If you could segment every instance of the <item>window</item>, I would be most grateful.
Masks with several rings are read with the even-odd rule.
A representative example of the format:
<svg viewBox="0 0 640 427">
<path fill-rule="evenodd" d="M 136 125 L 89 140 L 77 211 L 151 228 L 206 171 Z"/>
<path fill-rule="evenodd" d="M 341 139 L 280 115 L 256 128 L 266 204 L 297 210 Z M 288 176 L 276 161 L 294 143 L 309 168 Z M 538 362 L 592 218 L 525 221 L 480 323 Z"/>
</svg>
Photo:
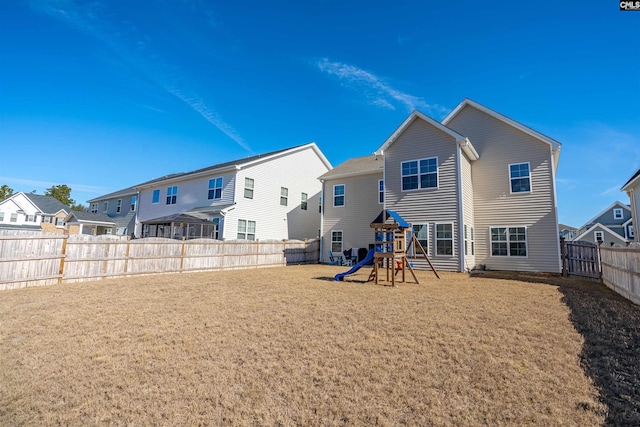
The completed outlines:
<svg viewBox="0 0 640 427">
<path fill-rule="evenodd" d="M 470 227 L 470 238 L 471 254 L 472 256 L 475 255 L 474 235 L 474 228 L 472 227 Z"/>
<path fill-rule="evenodd" d="M 168 205 L 172 204 L 176 204 L 177 202 L 178 187 L 177 186 L 167 187 L 167 191 L 166 204 Z"/>
<path fill-rule="evenodd" d="M 117 202 L 116 213 L 120 213 L 121 211 L 122 203 L 122 199 L 118 199 Z"/>
<path fill-rule="evenodd" d="M 217 177 L 219 178 L 210 179 L 208 189 L 208 199 L 221 199 L 222 195 L 223 179 L 222 177 Z"/>
<path fill-rule="evenodd" d="M 103 202 L 103 211 L 105 214 L 108 210 L 108 202 Z"/>
<path fill-rule="evenodd" d="M 245 178 L 244 195 L 244 197 L 249 199 L 253 199 L 254 191 L 254 179 L 250 178 Z"/>
<path fill-rule="evenodd" d="M 135 195 L 131 197 L 131 200 L 130 211 L 134 211 L 136 210 L 137 196 L 136 197 Z"/>
<path fill-rule="evenodd" d="M 599 243 L 602 243 L 604 240 L 604 232 L 602 231 L 595 231 L 594 234 L 594 240 Z"/>
<path fill-rule="evenodd" d="M 402 183 L 402 190 L 405 191 L 419 189 L 434 188 L 438 187 L 437 166 L 438 162 L 437 157 L 424 159 L 407 161 L 401 163 Z"/>
<path fill-rule="evenodd" d="M 160 191 L 159 189 L 155 189 L 157 190 L 153 190 L 152 199 L 152 203 L 159 203 Z"/>
<path fill-rule="evenodd" d="M 333 194 L 334 192 L 334 207 L 343 206 L 345 205 L 345 186 L 346 185 L 343 184 L 339 185 L 334 185 Z"/>
<path fill-rule="evenodd" d="M 4 212 L 0 212 L 0 222 L 4 221 Z"/>
<path fill-rule="evenodd" d="M 285 206 L 287 206 L 288 202 L 288 189 L 284 187 L 281 187 L 280 204 L 280 205 Z"/>
<path fill-rule="evenodd" d="M 428 224 L 413 224 L 413 233 L 417 240 L 427 254 L 429 251 L 428 230 Z M 414 247 L 414 253 L 418 254 L 420 253 L 418 249 Z"/>
<path fill-rule="evenodd" d="M 469 237 L 468 231 L 468 227 L 465 223 L 464 228 L 464 254 L 467 255 L 468 255 Z"/>
<path fill-rule="evenodd" d="M 384 180 L 379 180 L 378 183 L 378 200 L 379 204 L 383 204 L 384 202 Z"/>
<path fill-rule="evenodd" d="M 255 241 L 255 236 L 256 222 L 240 219 L 238 221 L 238 229 L 237 238 L 243 240 L 248 240 Z"/>
<path fill-rule="evenodd" d="M 449 223 L 444 224 L 435 224 L 436 230 L 436 255 L 453 256 L 453 224 Z"/>
<path fill-rule="evenodd" d="M 527 246 L 526 227 L 491 227 L 490 231 L 491 237 L 491 256 L 508 256 L 527 257 Z"/>
<path fill-rule="evenodd" d="M 305 192 L 301 193 L 301 210 L 307 210 L 308 204 L 308 197 L 307 193 L 303 193 Z"/>
<path fill-rule="evenodd" d="M 10 222 L 17 222 L 17 213 L 11 213 L 10 220 Z"/>
<path fill-rule="evenodd" d="M 322 200 L 323 200 L 322 196 L 319 197 L 318 212 L 321 213 L 322 213 Z"/>
<path fill-rule="evenodd" d="M 343 233 L 342 231 L 332 231 L 331 238 L 331 251 L 337 253 L 342 253 Z"/>
<path fill-rule="evenodd" d="M 628 235 L 630 239 L 633 239 L 634 237 L 634 227 L 633 225 L 629 225 L 628 228 Z"/>
<path fill-rule="evenodd" d="M 55 220 L 55 224 L 57 227 L 61 227 L 64 226 L 64 218 L 56 217 Z"/>
<path fill-rule="evenodd" d="M 53 221 L 53 217 L 51 216 L 44 216 L 43 214 L 42 221 L 44 223 L 52 223 Z"/>
<path fill-rule="evenodd" d="M 513 164 L 509 165 L 510 175 L 511 193 L 527 192 L 531 192 L 530 167 L 529 163 L 520 163 L 518 164 Z"/>
<path fill-rule="evenodd" d="M 90 205 L 90 212 L 93 213 L 97 213 L 98 211 L 98 204 L 96 203 L 94 203 Z"/>
<path fill-rule="evenodd" d="M 623 219 L 623 210 L 620 208 L 615 208 L 614 207 L 613 212 L 614 219 L 618 220 L 619 219 Z"/>
</svg>

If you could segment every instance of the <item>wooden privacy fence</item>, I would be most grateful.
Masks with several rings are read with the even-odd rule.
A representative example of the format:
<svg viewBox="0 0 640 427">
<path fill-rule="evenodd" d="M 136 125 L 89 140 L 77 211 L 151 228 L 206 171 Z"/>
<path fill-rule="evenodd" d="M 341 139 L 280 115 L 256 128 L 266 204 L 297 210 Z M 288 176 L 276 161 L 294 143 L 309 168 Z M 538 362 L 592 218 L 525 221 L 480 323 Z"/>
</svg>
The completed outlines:
<svg viewBox="0 0 640 427">
<path fill-rule="evenodd" d="M 3 231 L 0 235 L 0 290 L 34 286 L 38 286 L 144 274 L 171 273 L 283 266 L 289 264 L 317 263 L 319 256 L 319 240 L 301 241 L 294 240 L 282 241 L 223 241 L 207 239 L 179 240 L 160 238 L 149 238 L 133 240 L 120 236 L 102 236 L 39 234 L 20 233 Z"/>
<path fill-rule="evenodd" d="M 595 279 L 600 279 L 600 267 L 598 251 L 598 246 L 594 243 L 579 241 L 567 241 L 561 239 L 562 272 L 564 276 L 572 275 Z"/>
<path fill-rule="evenodd" d="M 602 279 L 604 284 L 626 298 L 640 305 L 640 244 L 636 243 L 632 243 L 625 247 L 619 245 L 609 246 L 601 245 L 600 250 L 602 270 Z"/>
</svg>

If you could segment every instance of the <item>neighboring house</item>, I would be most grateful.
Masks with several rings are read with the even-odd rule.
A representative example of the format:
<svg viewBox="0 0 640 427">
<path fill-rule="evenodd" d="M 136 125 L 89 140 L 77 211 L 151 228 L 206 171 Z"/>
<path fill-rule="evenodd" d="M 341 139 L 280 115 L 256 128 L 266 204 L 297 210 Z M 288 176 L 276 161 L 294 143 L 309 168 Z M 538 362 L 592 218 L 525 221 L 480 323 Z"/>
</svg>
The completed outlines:
<svg viewBox="0 0 640 427">
<path fill-rule="evenodd" d="M 323 204 L 322 243 L 322 259 L 327 259 L 329 251 L 340 253 L 348 249 L 364 248 L 368 249 L 373 243 L 373 231 L 369 225 L 383 209 L 384 195 L 384 185 L 383 178 L 384 160 L 382 155 L 371 155 L 350 159 L 319 177 L 324 186 L 322 191 L 324 195 Z"/>
<path fill-rule="evenodd" d="M 570 241 L 574 239 L 577 235 L 577 229 L 573 227 L 562 224 L 558 224 L 560 238 L 564 238 L 566 241 Z"/>
<path fill-rule="evenodd" d="M 630 199 L 630 206 L 632 214 L 632 224 L 627 226 L 630 232 L 628 235 L 629 240 L 635 240 L 636 242 L 640 242 L 640 233 L 634 233 L 633 224 L 640 224 L 640 168 L 623 186 L 621 190 L 626 192 Z"/>
<path fill-rule="evenodd" d="M 627 243 L 633 239 L 633 226 L 631 208 L 627 205 L 621 202 L 617 201 L 589 220 L 577 231 L 577 237 L 573 240 L 580 241 L 585 241 L 595 243 L 615 244 L 616 243 Z"/>
<path fill-rule="evenodd" d="M 0 228 L 11 229 L 33 230 L 60 234 L 64 233 L 64 220 L 70 210 L 70 208 L 51 196 L 47 196 L 28 193 L 18 192 L 0 202 Z"/>
<path fill-rule="evenodd" d="M 66 226 L 70 235 L 76 234 L 93 235 L 109 235 L 114 234 L 116 224 L 114 220 L 104 213 L 99 213 L 72 211 L 65 219 Z"/>
<path fill-rule="evenodd" d="M 116 235 L 130 235 L 134 232 L 136 224 L 136 216 L 138 204 L 138 191 L 133 187 L 129 187 L 94 199 L 88 200 L 89 206 L 88 212 L 95 214 L 103 214 L 108 216 L 114 224 Z M 101 235 L 106 233 L 97 233 Z"/>
<path fill-rule="evenodd" d="M 331 165 L 315 143 L 302 145 L 212 166 L 186 173 L 173 174 L 132 187 L 137 191 L 137 212 L 135 237 L 146 237 L 159 236 L 177 238 L 205 235 L 219 239 L 240 239 L 253 240 L 318 238 L 320 226 L 319 202 L 322 184 L 316 178 L 331 169 Z M 92 199 L 100 207 L 103 198 Z M 133 231 L 127 225 L 127 233 Z"/>
<path fill-rule="evenodd" d="M 384 204 L 378 207 L 395 211 L 413 225 L 414 232 L 437 269 L 461 271 L 483 266 L 490 269 L 543 272 L 561 272 L 555 190 L 555 177 L 561 143 L 471 100 L 465 99 L 441 123 L 417 111 L 413 112 L 375 152 L 384 156 Z M 345 180 L 344 210 L 331 209 L 333 187 L 337 180 L 325 181 L 325 214 L 323 220 L 323 237 L 325 249 L 334 230 L 340 227 L 345 246 L 363 247 L 373 243 L 373 234 L 360 237 L 361 229 L 354 232 L 339 225 L 344 217 L 359 218 L 367 225 L 379 214 L 370 207 L 357 208 L 360 204 L 352 202 L 352 197 L 364 188 L 375 188 L 379 177 L 372 174 L 367 183 L 360 183 L 350 191 L 349 182 Z M 417 258 L 414 262 L 418 268 L 427 268 L 424 261 Z"/>
</svg>

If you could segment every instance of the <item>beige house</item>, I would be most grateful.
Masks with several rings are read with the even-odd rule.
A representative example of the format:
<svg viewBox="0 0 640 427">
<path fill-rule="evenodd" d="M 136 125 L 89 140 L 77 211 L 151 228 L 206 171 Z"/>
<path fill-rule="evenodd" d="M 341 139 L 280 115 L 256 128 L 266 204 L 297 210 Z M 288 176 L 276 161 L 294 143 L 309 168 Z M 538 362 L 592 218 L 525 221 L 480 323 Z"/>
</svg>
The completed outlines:
<svg viewBox="0 0 640 427">
<path fill-rule="evenodd" d="M 383 208 L 395 211 L 412 224 L 414 234 L 425 248 L 437 269 L 463 271 L 475 268 L 544 272 L 561 272 L 555 188 L 555 174 L 558 163 L 560 143 L 499 113 L 466 98 L 441 123 L 415 110 L 374 153 L 383 158 L 383 183 L 378 184 L 379 176 L 366 170 L 345 177 L 324 174 L 323 257 L 328 246 L 338 250 L 336 231 L 341 231 L 342 248 L 370 246 L 374 234 L 364 235 L 362 228 L 346 227 L 357 217 L 367 226 Z M 371 188 L 384 188 L 382 195 L 373 194 L 369 204 L 353 199 Z M 427 267 L 424 263 L 416 261 L 416 268 Z M 376 208 L 378 197 L 384 200 Z M 345 204 L 339 210 L 336 202 Z M 337 182 L 344 179 L 344 188 Z"/>
<path fill-rule="evenodd" d="M 640 220 L 640 168 L 623 187 L 621 190 L 626 192 L 630 199 L 630 206 L 632 214 L 632 224 L 638 224 Z M 629 239 L 640 243 L 640 236 L 634 232 L 633 225 L 631 225 Z"/>
</svg>

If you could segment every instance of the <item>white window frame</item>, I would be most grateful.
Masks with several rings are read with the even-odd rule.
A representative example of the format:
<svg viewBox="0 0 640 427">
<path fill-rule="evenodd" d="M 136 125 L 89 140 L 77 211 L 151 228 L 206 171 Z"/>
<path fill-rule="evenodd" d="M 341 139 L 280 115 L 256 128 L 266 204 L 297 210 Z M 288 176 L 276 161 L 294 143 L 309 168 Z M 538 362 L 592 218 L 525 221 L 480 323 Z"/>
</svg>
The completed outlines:
<svg viewBox="0 0 640 427">
<path fill-rule="evenodd" d="M 106 202 L 103 202 L 103 213 L 107 213 L 108 211 L 108 201 L 104 201 Z"/>
<path fill-rule="evenodd" d="M 307 210 L 308 208 L 308 194 L 303 192 L 301 194 L 301 210 Z"/>
<path fill-rule="evenodd" d="M 470 240 L 471 252 L 471 256 L 475 256 L 475 244 L 474 231 L 474 227 L 470 227 Z"/>
<path fill-rule="evenodd" d="M 337 184 L 333 186 L 333 206 L 336 207 L 344 207 L 346 204 L 346 185 L 344 184 Z M 342 187 L 342 194 L 336 194 L 336 190 L 338 187 Z M 338 197 L 342 197 L 342 204 L 338 205 L 336 203 Z"/>
<path fill-rule="evenodd" d="M 208 200 L 218 200 L 222 198 L 223 192 L 223 177 L 217 177 L 209 179 L 208 186 Z"/>
<path fill-rule="evenodd" d="M 422 190 L 431 190 L 439 188 L 439 167 L 438 156 L 409 160 L 401 162 L 400 175 L 400 181 L 402 192 Z M 435 174 L 436 186 L 422 186 L 422 177 L 428 175 L 432 175 Z M 417 181 L 417 188 L 405 188 L 404 177 L 416 177 Z M 416 162 L 416 173 L 404 174 L 404 164 Z M 435 171 L 422 171 L 423 166 L 421 162 L 435 161 Z"/>
<path fill-rule="evenodd" d="M 621 208 L 614 208 L 613 211 L 613 216 L 614 220 L 616 220 L 623 219 L 624 217 L 623 209 Z"/>
<path fill-rule="evenodd" d="M 122 199 L 118 199 L 117 202 L 116 209 L 116 213 L 120 213 L 122 208 Z"/>
<path fill-rule="evenodd" d="M 333 253 L 337 253 L 342 254 L 343 250 L 344 236 L 343 230 L 332 230 L 331 233 L 331 252 Z M 334 250 L 334 244 L 336 244 L 339 242 L 340 247 L 339 250 Z M 336 240 L 333 238 L 338 236 L 339 234 L 340 240 Z"/>
<path fill-rule="evenodd" d="M 238 223 L 237 238 L 239 240 L 246 240 L 255 241 L 256 221 L 247 220 L 243 219 L 238 219 Z"/>
<path fill-rule="evenodd" d="M 454 257 L 456 252 L 455 251 L 455 246 L 454 241 L 455 233 L 454 226 L 453 222 L 440 222 L 434 224 L 434 239 L 435 245 L 434 249 L 435 253 L 435 256 L 442 257 Z M 451 238 L 438 238 L 438 225 L 451 225 Z M 451 241 L 451 254 L 438 254 L 438 241 Z"/>
<path fill-rule="evenodd" d="M 281 187 L 280 200 L 280 205 L 283 206 L 288 206 L 288 188 L 285 187 Z"/>
<path fill-rule="evenodd" d="M 378 181 L 378 203 L 380 204 L 384 204 L 384 181 L 385 180 L 381 179 L 379 180 Z"/>
<path fill-rule="evenodd" d="M 254 195 L 255 185 L 255 180 L 252 178 L 245 177 L 244 188 L 244 198 L 251 199 L 253 199 Z"/>
<path fill-rule="evenodd" d="M 159 203 L 160 195 L 160 189 L 154 189 L 152 193 L 152 204 L 157 204 Z"/>
<path fill-rule="evenodd" d="M 55 217 L 55 225 L 57 228 L 61 228 L 64 227 L 64 218 L 59 217 Z"/>
<path fill-rule="evenodd" d="M 131 198 L 131 202 L 130 211 L 134 211 L 136 210 L 137 200 L 137 196 L 135 195 L 134 194 Z"/>
<path fill-rule="evenodd" d="M 508 164 L 509 184 L 510 194 L 523 194 L 521 193 L 527 194 L 532 192 L 532 188 L 531 169 L 530 162 L 521 162 L 517 163 Z M 513 180 L 522 180 L 526 178 L 529 182 L 529 189 L 521 191 L 513 191 Z M 521 176 L 512 176 L 512 172 L 511 170 L 512 166 L 519 166 L 521 165 L 527 165 L 528 173 L 527 177 Z"/>
<path fill-rule="evenodd" d="M 599 242 L 604 242 L 604 231 L 600 231 L 594 231 L 594 239 L 596 243 Z M 598 236 L 602 237 L 601 238 L 599 241 Z"/>
<path fill-rule="evenodd" d="M 90 207 L 90 212 L 93 213 L 98 213 L 98 204 L 96 203 L 92 203 Z"/>
<path fill-rule="evenodd" d="M 629 225 L 628 228 L 628 235 L 629 239 L 634 239 L 635 236 L 634 232 L 635 233 L 634 227 L 633 225 Z"/>
<path fill-rule="evenodd" d="M 420 227 L 424 226 L 426 228 L 426 241 L 426 245 L 422 245 L 422 242 L 420 242 L 427 254 L 428 255 L 432 254 L 431 253 L 430 246 L 430 242 L 429 223 L 421 223 L 419 224 L 413 224 L 413 228 L 412 235 L 416 236 L 419 242 L 421 240 L 425 240 L 425 239 L 421 239 L 418 235 L 418 232 L 416 232 L 416 227 Z M 420 255 L 420 254 L 417 249 L 414 244 L 414 246 L 413 250 L 415 255 Z"/>
<path fill-rule="evenodd" d="M 468 225 L 466 224 L 464 224 L 464 232 L 463 230 L 464 236 L 464 254 L 465 256 L 469 255 L 469 238 Z"/>
<path fill-rule="evenodd" d="M 12 223 L 16 223 L 18 219 L 18 214 L 16 212 L 12 212 L 10 216 L 10 222 Z"/>
<path fill-rule="evenodd" d="M 4 220 L 4 212 L 0 212 L 0 222 L 3 222 Z"/>
<path fill-rule="evenodd" d="M 167 187 L 166 205 L 176 205 L 177 203 L 178 187 L 177 185 L 175 186 L 171 186 Z"/>
<path fill-rule="evenodd" d="M 491 226 L 489 229 L 490 257 L 513 258 L 524 259 L 528 258 L 529 251 L 528 248 L 528 227 L 521 225 L 513 225 L 509 226 Z M 512 255 L 511 243 L 521 243 L 525 242 L 525 255 Z M 494 255 L 493 243 L 506 243 L 506 255 Z M 518 229 L 520 228 L 524 229 L 524 240 L 515 240 L 511 238 L 511 229 Z M 505 229 L 505 240 L 493 240 L 493 229 Z"/>
</svg>

